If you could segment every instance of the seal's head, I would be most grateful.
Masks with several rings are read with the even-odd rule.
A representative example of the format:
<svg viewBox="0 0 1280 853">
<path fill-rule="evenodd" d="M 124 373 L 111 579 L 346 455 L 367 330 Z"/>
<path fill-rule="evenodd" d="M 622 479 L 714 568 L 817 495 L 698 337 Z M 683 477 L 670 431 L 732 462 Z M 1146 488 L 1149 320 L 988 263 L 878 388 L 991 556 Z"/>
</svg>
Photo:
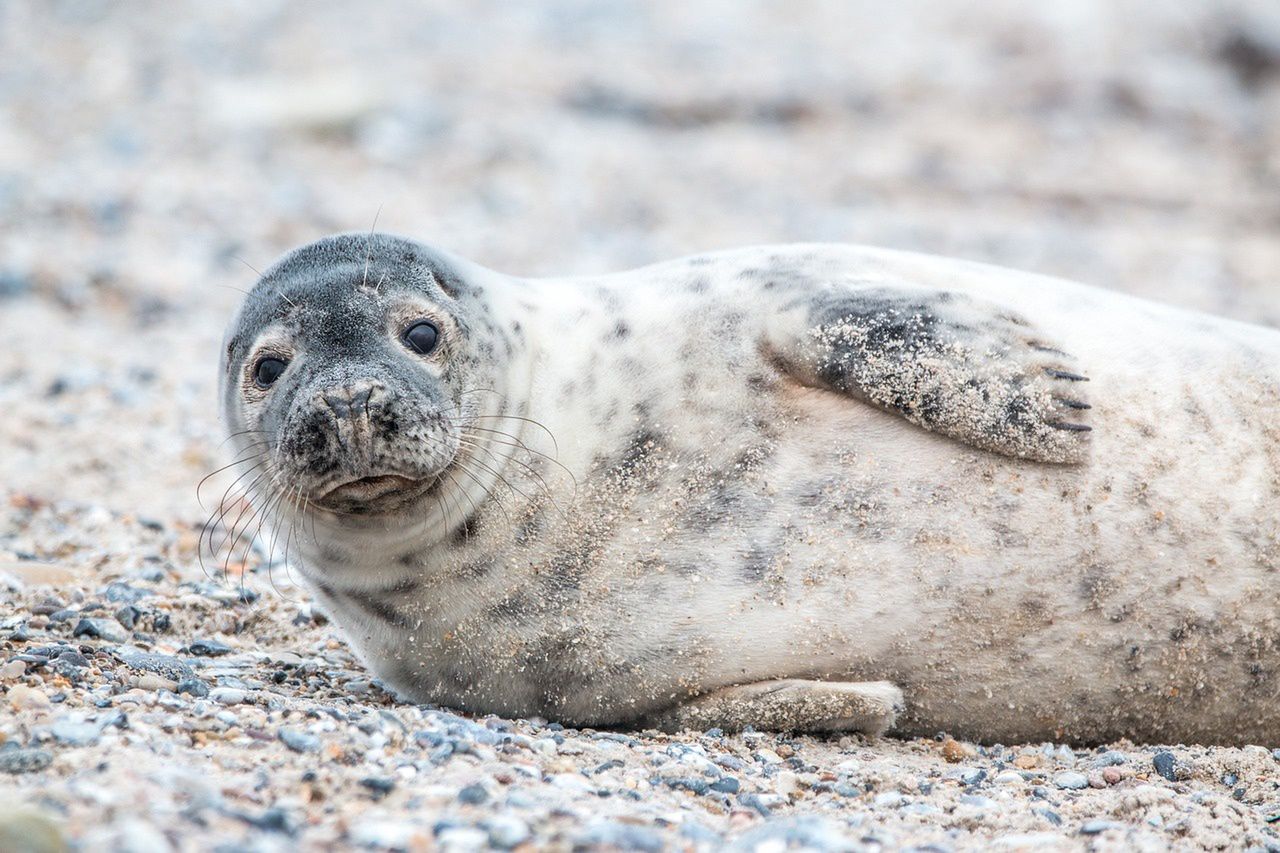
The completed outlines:
<svg viewBox="0 0 1280 853">
<path fill-rule="evenodd" d="M 346 234 L 329 237 L 295 250 L 273 265 L 254 286 L 228 331 L 223 351 L 221 391 L 225 424 L 236 445 L 264 463 L 261 480 L 265 492 L 345 517 L 379 515 L 402 510 L 427 495 L 460 450 L 461 402 L 466 390 L 487 378 L 476 375 L 483 344 L 473 339 L 472 329 L 484 321 L 475 315 L 474 283 L 463 278 L 454 259 L 413 241 L 388 235 Z"/>
</svg>

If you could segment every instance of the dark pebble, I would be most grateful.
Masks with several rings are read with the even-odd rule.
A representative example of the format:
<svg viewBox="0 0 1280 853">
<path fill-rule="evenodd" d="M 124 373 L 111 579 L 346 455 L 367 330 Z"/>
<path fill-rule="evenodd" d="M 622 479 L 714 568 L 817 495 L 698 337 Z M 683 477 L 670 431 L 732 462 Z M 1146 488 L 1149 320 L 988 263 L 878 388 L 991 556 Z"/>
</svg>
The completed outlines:
<svg viewBox="0 0 1280 853">
<path fill-rule="evenodd" d="M 734 776 L 723 776 L 710 784 L 710 790 L 722 793 L 733 794 L 738 793 L 740 789 L 740 783 Z"/>
<path fill-rule="evenodd" d="M 118 624 L 110 620 L 99 618 L 81 618 L 77 623 L 72 633 L 73 637 L 85 636 L 110 642 L 121 643 L 128 640 L 128 636 Z"/>
<path fill-rule="evenodd" d="M 462 788 L 457 796 L 460 803 L 472 805 L 480 805 L 486 802 L 489 798 L 488 792 L 480 783 L 475 783 Z"/>
<path fill-rule="evenodd" d="M 1036 808 L 1038 809 L 1033 809 L 1034 813 L 1044 818 L 1050 823 L 1055 826 L 1060 826 L 1062 823 L 1062 818 L 1055 812 L 1046 808 Z"/>
<path fill-rule="evenodd" d="M 367 777 L 360 780 L 360 784 L 371 791 L 377 796 L 384 796 L 392 791 L 395 787 L 395 780 L 387 777 Z"/>
<path fill-rule="evenodd" d="M 62 609 L 47 615 L 49 620 L 52 624 L 60 624 L 68 622 L 79 617 L 79 611 L 72 609 Z"/>
<path fill-rule="evenodd" d="M 624 766 L 624 762 L 620 760 L 615 759 L 613 760 L 605 761 L 596 767 L 590 772 L 593 776 L 611 769 Z"/>
<path fill-rule="evenodd" d="M 161 633 L 169 631 L 172 627 L 171 616 L 166 613 L 161 613 L 156 615 L 153 621 L 154 630 Z"/>
<path fill-rule="evenodd" d="M 664 780 L 669 787 L 675 789 L 683 789 L 688 790 L 695 794 L 702 795 L 706 794 L 710 790 L 710 786 L 705 780 L 689 777 L 683 777 Z"/>
<path fill-rule="evenodd" d="M 1157 752 L 1153 759 L 1153 766 L 1156 772 L 1162 777 L 1169 781 L 1177 781 L 1176 768 L 1177 763 L 1176 758 L 1173 753 L 1167 751 Z"/>
<path fill-rule="evenodd" d="M 195 639 L 187 647 L 186 651 L 192 655 L 212 657 L 221 656 L 231 653 L 234 650 L 229 646 L 215 640 Z"/>
<path fill-rule="evenodd" d="M 208 696 L 210 692 L 210 688 L 204 681 L 197 678 L 188 678 L 179 681 L 176 688 L 178 693 L 190 695 L 197 698 L 204 698 Z"/>
<path fill-rule="evenodd" d="M 765 804 L 761 802 L 757 794 L 752 793 L 742 794 L 739 798 L 739 803 L 744 806 L 752 809 L 765 818 L 770 817 L 771 813 L 770 809 Z"/>
<path fill-rule="evenodd" d="M 64 604 L 53 599 L 47 599 L 43 602 L 35 605 L 29 610 L 34 615 L 50 616 L 66 609 Z"/>
<path fill-rule="evenodd" d="M 130 630 L 134 628 L 141 616 L 141 611 L 137 608 L 131 605 L 126 605 L 115 611 L 114 616 L 121 625 Z"/>
</svg>

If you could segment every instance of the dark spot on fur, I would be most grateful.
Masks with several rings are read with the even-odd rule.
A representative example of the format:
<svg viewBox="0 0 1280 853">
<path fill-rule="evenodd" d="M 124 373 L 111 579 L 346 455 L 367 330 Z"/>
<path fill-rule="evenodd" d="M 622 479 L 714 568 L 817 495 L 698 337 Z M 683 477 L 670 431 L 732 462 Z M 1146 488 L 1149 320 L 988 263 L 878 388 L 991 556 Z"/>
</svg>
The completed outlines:
<svg viewBox="0 0 1280 853">
<path fill-rule="evenodd" d="M 619 340 L 627 338 L 631 332 L 629 325 L 624 320 L 618 320 L 615 324 L 610 333 L 605 340 Z"/>
</svg>

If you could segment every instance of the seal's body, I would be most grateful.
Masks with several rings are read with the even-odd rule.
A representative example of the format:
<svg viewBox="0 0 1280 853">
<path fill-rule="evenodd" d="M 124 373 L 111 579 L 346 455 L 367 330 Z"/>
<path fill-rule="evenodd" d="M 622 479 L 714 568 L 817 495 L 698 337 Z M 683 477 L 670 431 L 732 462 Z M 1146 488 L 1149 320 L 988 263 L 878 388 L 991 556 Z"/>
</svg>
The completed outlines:
<svg viewBox="0 0 1280 853">
<path fill-rule="evenodd" d="M 243 449 L 276 473 L 268 480 L 304 577 L 374 671 L 404 697 L 483 712 L 543 716 L 569 723 L 880 731 L 894 719 L 905 734 L 953 733 L 985 740 L 1273 742 L 1280 738 L 1280 614 L 1276 601 L 1280 540 L 1280 333 L 1178 310 L 1071 283 L 968 263 L 839 245 L 770 247 L 699 256 L 616 275 L 566 280 L 516 280 L 400 238 L 348 234 L 301 248 L 265 274 L 228 336 L 224 399 L 230 432 Z M 266 351 L 288 367 L 266 388 L 253 379 Z M 421 353 L 408 343 L 427 317 L 440 342 Z"/>
</svg>

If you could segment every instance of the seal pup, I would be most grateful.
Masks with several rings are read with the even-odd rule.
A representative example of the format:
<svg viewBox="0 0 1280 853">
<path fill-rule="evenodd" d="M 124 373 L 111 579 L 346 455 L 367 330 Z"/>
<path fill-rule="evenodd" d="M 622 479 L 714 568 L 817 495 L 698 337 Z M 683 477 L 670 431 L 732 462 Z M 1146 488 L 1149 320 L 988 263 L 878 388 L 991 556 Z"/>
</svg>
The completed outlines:
<svg viewBox="0 0 1280 853">
<path fill-rule="evenodd" d="M 966 262 L 838 244 L 760 247 L 702 255 L 612 275 L 537 280 L 503 275 L 412 240 L 379 233 L 331 236 L 288 253 L 259 279 L 229 327 L 222 358 L 222 414 L 239 457 L 257 468 L 255 499 L 286 542 L 305 581 L 372 671 L 404 698 L 492 714 L 545 717 L 576 725 L 794 729 L 804 731 L 939 732 L 981 740 L 1275 742 L 1280 739 L 1278 448 L 1280 333 L 1147 302 L 1083 285 Z"/>
</svg>

